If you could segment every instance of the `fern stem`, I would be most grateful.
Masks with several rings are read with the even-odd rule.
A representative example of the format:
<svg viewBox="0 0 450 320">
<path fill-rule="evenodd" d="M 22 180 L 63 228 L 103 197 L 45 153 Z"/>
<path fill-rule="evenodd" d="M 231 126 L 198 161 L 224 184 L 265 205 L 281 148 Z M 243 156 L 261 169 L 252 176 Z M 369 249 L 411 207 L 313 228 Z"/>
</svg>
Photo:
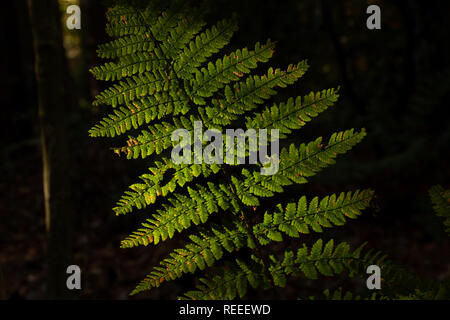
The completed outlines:
<svg viewBox="0 0 450 320">
<path fill-rule="evenodd" d="M 191 103 L 195 105 L 195 104 L 192 98 L 187 91 L 185 87 L 186 86 L 181 85 L 181 80 L 176 72 L 174 68 L 175 60 L 174 60 L 168 65 L 170 69 L 170 75 L 174 75 L 178 84 L 178 87 L 183 89 L 184 92 L 188 98 Z M 160 44 L 153 34 L 151 28 L 148 28 L 150 36 L 154 40 L 155 44 L 160 50 L 164 55 L 164 50 L 163 51 L 160 45 Z M 200 112 L 197 112 L 203 123 L 207 122 L 206 121 Z M 144 18 L 141 12 L 138 12 L 139 16 L 140 14 L 142 18 Z M 163 59 L 169 60 L 166 55 Z M 148 24 L 147 27 L 149 27 Z"/>
<path fill-rule="evenodd" d="M 253 233 L 253 229 L 251 225 L 243 207 L 241 201 L 238 196 L 230 178 L 230 174 L 225 166 L 222 167 L 222 172 L 230 187 L 230 189 L 239 207 L 240 214 L 248 235 L 255 244 L 255 251 L 256 255 L 260 261 L 263 268 L 264 274 L 269 282 L 271 287 L 274 288 L 273 280 L 271 276 L 268 268 L 270 264 L 268 257 L 263 254 L 261 246 L 256 238 L 255 234 Z"/>
</svg>

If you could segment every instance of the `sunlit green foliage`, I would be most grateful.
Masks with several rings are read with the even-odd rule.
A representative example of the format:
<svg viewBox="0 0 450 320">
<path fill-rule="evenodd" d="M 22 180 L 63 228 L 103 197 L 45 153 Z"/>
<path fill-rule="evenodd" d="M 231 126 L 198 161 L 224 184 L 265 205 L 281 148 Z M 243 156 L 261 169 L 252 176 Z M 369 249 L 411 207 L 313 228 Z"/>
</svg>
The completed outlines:
<svg viewBox="0 0 450 320">
<path fill-rule="evenodd" d="M 115 137 L 126 133 L 130 135 L 125 146 L 113 148 L 114 152 L 129 159 L 144 158 L 151 163 L 149 170 L 123 194 L 114 209 L 117 216 L 144 209 L 151 214 L 137 230 L 122 241 L 122 248 L 155 245 L 187 230 L 189 240 L 183 247 L 173 251 L 134 289 L 133 294 L 160 286 L 163 282 L 177 279 L 186 274 L 209 269 L 196 291 L 187 292 L 182 298 L 205 299 L 231 299 L 245 296 L 248 286 L 265 289 L 275 286 L 283 287 L 289 277 L 301 275 L 310 279 L 348 272 L 351 276 L 363 273 L 366 265 L 383 263 L 385 256 L 362 247 L 352 250 L 346 242 L 325 241 L 319 238 L 311 247 L 305 244 L 295 251 L 288 249 L 280 256 L 262 252 L 266 247 L 287 237 L 300 238 L 304 234 L 323 231 L 327 228 L 344 225 L 348 219 L 357 218 L 370 203 L 374 192 L 370 190 L 358 190 L 309 199 L 301 195 L 294 195 L 289 203 L 279 202 L 275 196 L 284 192 L 289 185 L 307 183 L 308 179 L 334 163 L 338 155 L 346 154 L 367 135 L 364 129 L 357 131 L 353 129 L 335 133 L 326 140 L 321 137 L 309 142 L 293 143 L 281 149 L 279 172 L 270 176 L 261 175 L 259 165 L 246 165 L 241 168 L 227 164 L 173 164 L 168 153 L 174 144 L 171 140 L 172 131 L 182 127 L 192 132 L 194 121 L 201 121 L 206 128 L 280 129 L 280 139 L 284 139 L 336 103 L 339 89 L 320 90 L 279 103 L 269 103 L 280 89 L 297 82 L 309 68 L 306 60 L 280 68 L 269 68 L 259 76 L 255 71 L 263 63 L 268 62 L 274 53 L 275 44 L 271 41 L 232 51 L 226 48 L 238 26 L 235 17 L 220 21 L 211 27 L 206 26 L 201 8 L 191 8 L 183 1 L 120 1 L 108 10 L 106 31 L 114 40 L 99 46 L 98 56 L 109 61 L 90 70 L 96 79 L 115 82 L 95 98 L 94 105 L 110 105 L 110 113 L 89 131 L 92 137 Z M 232 255 L 241 250 L 251 251 L 248 257 L 234 259 Z M 260 205 L 266 198 L 272 198 L 273 207 Z M 219 56 L 222 49 L 228 52 Z"/>
</svg>

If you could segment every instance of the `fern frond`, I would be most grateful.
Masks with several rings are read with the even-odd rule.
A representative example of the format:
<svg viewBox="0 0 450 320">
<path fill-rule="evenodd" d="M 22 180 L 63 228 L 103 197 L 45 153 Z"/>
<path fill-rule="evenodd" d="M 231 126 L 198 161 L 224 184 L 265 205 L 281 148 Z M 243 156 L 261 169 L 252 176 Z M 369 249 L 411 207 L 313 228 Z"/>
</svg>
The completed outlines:
<svg viewBox="0 0 450 320">
<path fill-rule="evenodd" d="M 246 127 L 258 129 L 262 128 L 266 129 L 270 129 L 274 128 L 279 130 L 280 134 L 280 138 L 284 138 L 294 130 L 302 127 L 314 117 L 318 116 L 322 112 L 326 110 L 336 102 L 339 96 L 336 89 L 328 89 L 321 92 L 313 93 L 312 91 L 308 96 L 293 98 L 289 98 L 286 103 L 275 104 L 271 107 L 265 108 L 261 113 L 257 113 L 252 117 L 247 117 Z"/>
<path fill-rule="evenodd" d="M 183 0 L 175 0 L 167 2 L 169 3 L 168 8 L 161 13 L 153 24 L 147 24 L 147 28 L 151 31 L 153 36 L 156 40 L 160 42 L 164 42 L 171 36 L 176 38 L 176 34 L 182 33 L 193 34 L 197 33 L 192 31 L 199 27 L 195 25 L 193 29 L 186 28 L 186 22 L 187 17 L 194 17 L 198 15 L 198 11 L 194 9 L 189 8 L 187 1 Z M 185 27 L 177 30 L 174 30 L 180 25 Z M 192 12 L 188 11 L 192 10 Z"/>
<path fill-rule="evenodd" d="M 169 61 L 161 54 L 159 49 L 155 49 L 154 52 L 136 52 L 136 54 L 129 54 L 120 58 L 118 62 L 108 62 L 100 66 L 94 67 L 90 71 L 97 80 L 112 81 L 119 80 L 125 77 L 128 77 L 137 74 L 141 74 L 145 72 L 160 70 L 167 68 Z"/>
<path fill-rule="evenodd" d="M 200 101 L 205 105 L 205 101 L 199 97 L 211 97 L 216 92 L 230 82 L 239 80 L 253 69 L 257 67 L 258 62 L 266 62 L 272 57 L 274 44 L 269 41 L 264 45 L 256 44 L 254 50 L 249 52 L 247 48 L 238 50 L 217 60 L 215 64 L 210 62 L 207 67 L 195 72 L 195 81 L 192 79 L 192 88 L 194 96 L 193 101 Z"/>
<path fill-rule="evenodd" d="M 298 148 L 293 144 L 290 145 L 289 149 L 283 148 L 280 154 L 278 174 L 270 175 L 262 175 L 258 169 L 250 172 L 246 169 L 241 170 L 246 180 L 239 182 L 238 188 L 245 192 L 261 197 L 270 197 L 274 195 L 274 192 L 283 192 L 283 187 L 295 183 L 302 184 L 307 182 L 307 177 L 311 177 L 324 168 L 335 163 L 335 158 L 340 154 L 344 154 L 361 141 L 367 133 L 363 128 L 360 132 L 356 132 L 352 129 L 344 132 L 334 133 L 330 138 L 326 146 L 322 145 L 322 136 L 306 144 L 301 144 Z"/>
<path fill-rule="evenodd" d="M 329 241 L 323 246 L 323 240 L 319 239 L 309 248 L 305 245 L 295 253 L 289 250 L 285 252 L 283 259 L 280 259 L 274 256 L 270 256 L 270 264 L 269 271 L 275 285 L 282 287 L 285 285 L 288 276 L 298 276 L 301 274 L 309 279 L 317 279 L 318 275 L 331 276 L 339 274 L 345 270 L 351 275 L 358 274 L 362 274 L 365 265 L 372 264 L 382 264 L 385 258 L 378 253 L 373 254 L 370 250 L 363 254 L 362 252 L 364 245 L 352 251 L 347 243 L 342 242 L 335 246 L 333 240 Z M 227 299 L 235 299 L 239 294 L 240 298 L 246 294 L 248 282 L 255 288 L 259 287 L 268 288 L 268 279 L 265 279 L 261 264 L 256 263 L 254 257 L 252 261 L 246 262 L 237 260 L 237 263 L 216 275 L 209 277 L 200 279 L 201 284 L 197 286 L 197 290 L 188 292 L 183 295 L 180 299 L 193 299 L 197 300 L 214 299 L 220 300 Z"/>
<path fill-rule="evenodd" d="M 149 123 L 156 119 L 161 119 L 169 115 L 173 115 L 186 114 L 189 110 L 188 106 L 189 98 L 181 90 L 168 93 L 164 92 L 160 94 L 155 94 L 144 99 L 128 104 L 127 108 L 123 107 L 119 107 L 102 120 L 89 131 L 90 137 L 113 137 L 124 133 L 132 129 L 138 129 L 141 125 Z"/>
<path fill-rule="evenodd" d="M 361 298 L 359 295 L 355 295 L 350 292 L 351 291 L 343 292 L 343 291 L 341 287 L 332 292 L 332 294 L 328 289 L 323 292 L 324 296 L 326 300 L 361 300 Z M 372 295 L 370 300 L 374 300 L 376 293 Z"/>
<path fill-rule="evenodd" d="M 185 46 L 187 44 L 199 33 L 206 23 L 205 23 L 201 17 L 201 11 L 198 10 L 194 12 L 191 12 L 187 15 L 183 16 L 178 23 L 177 27 L 170 30 L 168 35 L 166 39 L 162 42 L 160 42 L 160 46 L 166 57 L 173 59 L 175 59 L 182 53 Z"/>
<path fill-rule="evenodd" d="M 252 109 L 275 93 L 271 88 L 278 86 L 283 87 L 287 84 L 292 83 L 301 77 L 306 71 L 307 67 L 306 62 L 300 62 L 297 67 L 291 66 L 288 67 L 288 71 L 284 72 L 278 69 L 274 71 L 270 69 L 267 75 L 261 77 L 257 76 L 248 78 L 246 82 L 239 85 L 239 87 L 235 86 L 235 93 L 229 93 L 226 102 L 216 101 L 216 107 L 206 107 L 206 111 L 207 121 L 206 126 L 210 123 L 217 123 L 219 119 L 234 113 L 238 114 L 243 113 L 242 109 L 247 111 Z M 154 152 L 159 153 L 173 145 L 170 139 L 172 132 L 179 128 L 184 128 L 192 133 L 194 127 L 193 123 L 202 119 L 191 116 L 190 120 L 184 117 L 174 120 L 173 124 L 164 122 L 158 127 L 149 127 L 149 131 L 143 130 L 141 135 L 134 138 L 130 138 L 128 146 L 113 149 L 119 154 L 126 153 L 128 158 L 136 158 L 139 156 L 145 158 Z M 124 85 L 116 90 L 112 88 L 107 90 L 106 94 L 101 94 L 102 101 L 99 97 L 96 103 L 101 101 L 113 104 L 122 103 L 122 96 L 129 100 L 135 98 L 138 93 L 128 86 Z M 125 93 L 121 94 L 124 86 L 127 89 Z M 225 108 L 223 114 L 217 111 Z M 148 94 L 148 91 L 143 91 L 141 95 Z M 238 106 L 242 106 L 239 112 Z"/>
<path fill-rule="evenodd" d="M 170 254 L 170 258 L 165 259 L 139 284 L 131 294 L 135 294 L 139 292 L 157 287 L 164 281 L 169 280 L 174 280 L 186 273 L 193 273 L 198 269 L 203 270 L 207 267 L 211 267 L 215 261 L 222 259 L 224 251 L 232 252 L 244 246 L 254 248 L 255 246 L 248 237 L 244 226 L 240 222 L 236 221 L 228 226 L 222 226 L 212 227 L 210 231 L 201 231 L 199 236 L 193 235 L 189 236 L 191 242 L 187 244 L 181 249 L 177 249 Z"/>
<path fill-rule="evenodd" d="M 261 64 L 269 61 L 274 51 L 274 42 L 258 43 L 251 49 L 228 50 L 228 54 L 212 58 L 226 46 L 237 29 L 236 16 L 223 20 L 210 28 L 206 27 L 203 7 L 191 8 L 186 0 L 116 0 L 117 5 L 107 12 L 107 33 L 114 39 L 99 46 L 98 56 L 111 60 L 90 70 L 96 79 L 115 82 L 96 96 L 93 105 L 111 105 L 113 110 L 89 131 L 91 137 L 113 137 L 133 131 L 123 146 L 112 149 L 119 155 L 125 154 L 128 159 L 144 158 L 151 162 L 148 172 L 140 176 L 140 181 L 130 186 L 113 208 L 116 215 L 127 214 L 136 209 L 150 212 L 140 227 L 121 242 L 121 248 L 152 245 L 169 239 L 196 224 L 199 233 L 189 236 L 190 242 L 170 254 L 134 289 L 133 294 L 160 286 L 165 281 L 177 279 L 185 274 L 207 269 L 234 252 L 245 248 L 249 253 L 249 259 L 237 259 L 213 276 L 202 279 L 197 291 L 186 293 L 186 298 L 231 299 L 244 296 L 249 285 L 265 289 L 284 285 L 288 276 L 302 274 L 312 279 L 321 275 L 335 275 L 345 269 L 350 273 L 361 272 L 361 265 L 356 262 L 382 262 L 378 253 L 361 256 L 362 246 L 352 252 L 344 242 L 335 247 L 333 241 L 324 244 L 320 239 L 310 249 L 305 246 L 296 253 L 287 250 L 282 261 L 276 255 L 266 256 L 260 248 L 274 241 L 282 241 L 282 233 L 295 238 L 312 230 L 320 233 L 323 227 L 343 225 L 347 218 L 356 218 L 368 205 L 373 195 L 371 190 L 334 194 L 320 200 L 315 196 L 308 204 L 304 196 L 298 202 L 267 209 L 265 216 L 259 216 L 260 197 L 272 197 L 289 185 L 306 183 L 307 179 L 335 162 L 336 157 L 347 152 L 364 138 L 365 131 L 349 130 L 333 134 L 326 144 L 321 139 L 282 149 L 280 154 L 272 154 L 269 163 L 254 165 L 240 170 L 230 167 L 239 164 L 227 158 L 224 164 L 198 163 L 197 151 L 192 164 L 176 164 L 167 155 L 169 148 L 178 145 L 172 138 L 174 130 L 183 129 L 195 136 L 196 121 L 201 121 L 203 129 L 237 128 L 245 124 L 247 129 L 279 129 L 281 140 L 333 105 L 338 99 L 338 90 L 328 89 L 276 104 L 269 101 L 279 90 L 297 82 L 309 68 L 306 60 L 288 66 L 285 70 L 270 68 L 260 76 L 252 73 Z M 228 131 L 224 137 L 224 153 L 235 138 Z M 270 166 L 276 164 L 278 170 L 271 175 L 262 175 Z M 254 151 L 245 145 L 243 158 Z M 210 217 L 214 213 L 217 224 L 211 225 Z M 148 210 L 155 203 L 158 210 Z M 275 139 L 271 132 L 267 142 Z"/>
<path fill-rule="evenodd" d="M 272 214 L 266 212 L 262 223 L 254 225 L 254 232 L 261 244 L 266 244 L 272 241 L 282 241 L 282 233 L 292 237 L 299 237 L 300 233 L 308 234 L 311 228 L 315 232 L 322 232 L 324 227 L 329 228 L 335 226 L 341 226 L 346 222 L 346 218 L 356 219 L 369 204 L 374 194 L 372 190 L 355 191 L 346 193 L 342 192 L 338 197 L 336 194 L 322 198 L 320 202 L 318 197 L 313 198 L 308 204 L 305 196 L 301 197 L 297 203 L 288 203 L 284 209 L 280 204 L 276 206 L 279 210 Z"/>
<path fill-rule="evenodd" d="M 162 158 L 161 162 L 155 162 L 156 166 L 149 168 L 150 173 L 141 175 L 140 178 L 143 183 L 137 183 L 130 186 L 131 191 L 126 191 L 113 209 L 117 215 L 126 214 L 132 212 L 133 208 L 144 209 L 149 205 L 155 203 L 158 197 L 165 197 L 176 190 L 177 186 L 183 187 L 187 182 L 191 182 L 195 178 L 201 176 L 206 178 L 211 174 L 219 172 L 219 166 L 214 164 L 208 165 L 204 163 L 200 164 L 183 164 L 177 165 L 167 158 Z M 168 171 L 176 170 L 173 174 L 169 176 Z M 164 179 L 167 179 L 165 184 L 162 183 Z"/>
<path fill-rule="evenodd" d="M 250 76 L 234 85 L 232 89 L 229 85 L 225 86 L 224 92 L 225 98 L 215 99 L 211 100 L 212 107 L 205 107 L 206 113 L 212 119 L 214 124 L 228 124 L 232 121 L 238 119 L 238 116 L 250 111 L 256 108 L 266 100 L 277 93 L 274 88 L 278 87 L 283 88 L 295 82 L 303 76 L 309 67 L 306 60 L 294 65 L 289 65 L 286 71 L 278 69 L 269 68 L 266 75 L 260 76 Z M 197 103 L 204 104 L 203 98 L 197 98 Z"/>
<path fill-rule="evenodd" d="M 446 231 L 450 234 L 450 190 L 445 190 L 441 185 L 437 185 L 430 188 L 429 193 L 431 200 L 433 204 L 433 208 L 437 216 L 438 216 L 444 219 L 444 226 L 446 227 Z"/>
<path fill-rule="evenodd" d="M 167 91 L 170 87 L 177 88 L 177 81 L 171 77 L 171 76 L 168 72 L 161 70 L 157 70 L 152 72 L 147 72 L 127 78 L 126 81 L 121 81 L 115 84 L 111 87 L 99 93 L 92 104 L 95 106 L 102 104 L 110 105 L 114 107 L 121 104 L 127 104 L 135 100 L 138 100 L 156 93 L 163 91 Z"/>
<path fill-rule="evenodd" d="M 273 256 L 270 257 L 273 263 L 270 269 L 275 285 L 283 286 L 286 280 L 286 276 L 303 274 L 307 279 L 317 279 L 319 275 L 330 276 L 339 274 L 345 270 L 351 274 L 358 274 L 369 263 L 371 264 L 375 262 L 380 263 L 385 257 L 379 257 L 379 254 L 372 255 L 371 250 L 362 256 L 363 245 L 359 247 L 352 252 L 349 245 L 344 241 L 335 246 L 333 238 L 324 245 L 322 239 L 318 239 L 309 249 L 305 243 L 295 254 L 291 251 L 286 251 L 282 261 Z"/>
<path fill-rule="evenodd" d="M 119 155 L 123 153 L 126 154 L 128 159 L 140 157 L 144 159 L 154 153 L 159 154 L 170 147 L 175 146 L 177 142 L 172 142 L 171 137 L 173 131 L 182 128 L 186 129 L 189 133 L 192 133 L 194 129 L 194 122 L 201 120 L 197 117 L 193 116 L 187 117 L 182 116 L 177 118 L 173 117 L 171 123 L 163 121 L 154 125 L 148 126 L 148 130 L 142 130 L 140 135 L 136 137 L 128 137 L 127 146 L 112 149 Z"/>
<path fill-rule="evenodd" d="M 382 295 L 381 295 L 376 292 L 375 292 L 368 296 L 364 296 L 356 295 L 350 291 L 344 291 L 342 287 L 340 287 L 333 291 L 332 291 L 328 289 L 324 290 L 323 294 L 323 298 L 320 299 L 323 300 L 331 300 L 340 301 L 344 300 L 346 301 L 353 300 L 351 301 L 358 300 L 381 300 L 383 299 Z M 315 298 L 310 296 L 310 300 L 315 300 Z"/>
<path fill-rule="evenodd" d="M 126 37 L 120 38 L 104 44 L 99 45 L 97 53 L 100 58 L 111 59 L 125 57 L 132 54 L 140 52 L 152 52 L 155 48 L 155 42 L 150 39 L 150 35 L 148 33 L 146 34 L 130 35 Z"/>
<path fill-rule="evenodd" d="M 424 279 L 402 266 L 388 260 L 379 265 L 381 269 L 382 279 L 382 290 L 381 292 L 384 298 L 389 299 L 393 299 L 412 300 L 425 298 L 428 299 L 450 299 L 450 281 L 447 279 L 437 281 L 430 279 Z"/>
<path fill-rule="evenodd" d="M 217 270 L 216 273 L 208 277 L 198 279 L 200 282 L 195 291 L 190 291 L 179 297 L 180 300 L 233 300 L 238 296 L 241 298 L 245 296 L 249 284 L 254 288 L 263 287 L 267 287 L 269 283 L 263 272 L 261 265 L 253 261 L 247 262 L 237 259 L 234 264 L 229 263 L 225 268 Z"/>
<path fill-rule="evenodd" d="M 187 45 L 175 60 L 174 65 L 174 70 L 179 77 L 186 80 L 192 79 L 199 66 L 215 53 L 219 52 L 229 41 L 232 36 L 237 29 L 236 18 L 234 17 L 231 19 L 225 19 L 219 22 L 211 28 L 206 30 L 189 43 Z"/>
<path fill-rule="evenodd" d="M 447 287 L 443 285 L 440 285 L 435 288 L 431 289 L 427 291 L 422 291 L 419 289 L 415 289 L 414 292 L 407 295 L 402 295 L 397 298 L 400 300 L 422 300 L 420 301 L 427 300 L 446 300 L 450 299 L 450 290 L 448 286 Z"/>
<path fill-rule="evenodd" d="M 159 15 L 159 11 L 163 8 L 150 7 L 146 10 L 140 11 L 140 15 L 133 6 L 121 5 L 117 5 L 107 10 L 106 16 L 107 20 L 106 31 L 109 36 L 117 38 L 122 37 L 126 37 L 132 35 L 140 35 L 144 34 L 148 31 L 147 24 L 154 24 Z"/>
<path fill-rule="evenodd" d="M 193 189 L 188 186 L 189 197 L 181 194 L 176 194 L 168 200 L 170 205 L 163 204 L 164 210 L 159 210 L 142 224 L 142 227 L 123 240 L 121 246 L 123 248 L 129 248 L 140 245 L 147 245 L 150 243 L 158 244 L 161 239 L 163 241 L 169 238 L 172 238 L 175 232 L 180 232 L 190 227 L 192 222 L 196 225 L 206 222 L 211 214 L 224 210 L 237 211 L 238 205 L 235 200 L 229 187 L 223 184 L 216 186 L 209 182 L 207 187 L 197 185 L 197 189 Z"/>
<path fill-rule="evenodd" d="M 205 24 L 200 16 L 201 12 L 199 10 L 191 11 L 188 15 L 185 7 L 187 1 L 171 1 L 171 6 L 158 15 L 155 7 L 149 7 L 145 10 L 141 11 L 131 8 L 117 7 L 115 14 L 107 14 L 109 22 L 106 29 L 108 34 L 119 38 L 108 43 L 100 45 L 98 51 L 98 55 L 102 58 L 110 59 L 123 57 L 136 53 L 152 53 L 159 46 L 168 58 L 178 54 L 178 50 L 183 49 L 185 44 L 189 42 L 201 29 Z M 165 40 L 162 46 L 157 42 Z M 161 49 L 157 55 L 161 56 Z"/>
</svg>

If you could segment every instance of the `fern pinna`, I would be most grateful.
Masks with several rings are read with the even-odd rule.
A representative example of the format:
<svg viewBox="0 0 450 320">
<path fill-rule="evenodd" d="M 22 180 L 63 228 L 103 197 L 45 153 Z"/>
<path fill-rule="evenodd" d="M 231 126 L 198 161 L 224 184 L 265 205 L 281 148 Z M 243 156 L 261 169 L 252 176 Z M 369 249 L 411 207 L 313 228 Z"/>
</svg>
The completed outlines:
<svg viewBox="0 0 450 320">
<path fill-rule="evenodd" d="M 433 206 L 434 212 L 435 210 L 436 215 L 444 219 L 443 223 L 445 227 L 446 232 L 450 235 L 450 189 L 445 189 L 440 185 L 435 185 L 430 188 L 429 193 Z"/>
<path fill-rule="evenodd" d="M 225 49 L 237 27 L 235 16 L 207 28 L 202 8 L 191 7 L 184 1 L 129 1 L 117 3 L 108 10 L 106 32 L 115 40 L 99 46 L 98 55 L 110 61 L 91 70 L 96 79 L 115 82 L 95 98 L 94 105 L 109 105 L 113 111 L 90 130 L 91 137 L 112 137 L 130 133 L 125 146 L 114 148 L 114 152 L 130 159 L 145 158 L 151 165 L 147 173 L 140 175 L 140 183 L 132 184 L 113 209 L 117 215 L 128 214 L 137 209 L 145 209 L 150 214 L 139 229 L 122 241 L 121 247 L 130 248 L 141 245 L 156 245 L 189 228 L 189 241 L 184 247 L 175 250 L 136 287 L 132 294 L 158 287 L 164 282 L 214 266 L 200 282 L 196 290 L 187 293 L 180 298 L 205 299 L 230 299 L 246 295 L 248 285 L 265 289 L 275 286 L 284 286 L 288 277 L 302 274 L 314 280 L 319 274 L 331 276 L 346 270 L 352 274 L 360 272 L 362 267 L 381 261 L 382 257 L 369 251 L 363 254 L 362 247 L 352 251 L 348 244 L 319 239 L 311 246 L 303 245 L 296 251 L 288 249 L 280 255 L 268 253 L 267 246 L 288 237 L 298 238 L 303 234 L 322 231 L 326 228 L 343 225 L 350 218 L 356 218 L 369 204 L 373 196 L 372 190 L 360 190 L 309 199 L 302 195 L 288 203 L 276 203 L 276 195 L 282 193 L 288 185 L 307 183 L 309 178 L 335 162 L 336 157 L 347 152 L 365 137 L 365 130 L 349 130 L 332 134 L 328 141 L 321 138 L 306 143 L 289 145 L 279 152 L 279 171 L 273 175 L 261 175 L 261 164 L 238 166 L 233 163 L 173 163 L 169 152 L 176 143 L 171 141 L 171 133 L 180 127 L 192 132 L 195 121 L 201 121 L 205 128 L 279 129 L 279 139 L 284 139 L 333 105 L 338 99 L 338 89 L 328 89 L 269 105 L 270 100 L 279 90 L 298 81 L 309 68 L 306 60 L 282 69 L 269 68 L 263 75 L 252 74 L 255 69 L 273 57 L 274 42 L 257 43 L 250 49 L 244 48 L 219 56 L 219 52 Z M 266 198 L 273 198 L 274 208 L 268 208 Z M 239 250 L 250 254 L 233 256 Z"/>
</svg>

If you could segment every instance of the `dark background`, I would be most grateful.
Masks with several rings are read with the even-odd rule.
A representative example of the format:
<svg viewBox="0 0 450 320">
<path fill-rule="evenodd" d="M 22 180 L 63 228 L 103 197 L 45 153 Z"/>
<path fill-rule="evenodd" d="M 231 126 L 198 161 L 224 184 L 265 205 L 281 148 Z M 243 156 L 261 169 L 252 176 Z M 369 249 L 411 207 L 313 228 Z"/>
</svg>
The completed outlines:
<svg viewBox="0 0 450 320">
<path fill-rule="evenodd" d="M 369 133 L 365 140 L 349 153 L 339 158 L 337 164 L 323 171 L 304 187 L 292 190 L 292 197 L 302 194 L 322 195 L 359 188 L 373 188 L 376 192 L 375 204 L 359 219 L 339 228 L 326 230 L 325 236 L 346 240 L 355 246 L 367 240 L 370 247 L 383 250 L 394 260 L 422 276 L 438 280 L 450 277 L 450 243 L 439 220 L 433 213 L 427 192 L 431 186 L 438 183 L 448 187 L 450 183 L 449 148 L 450 143 L 449 108 L 450 70 L 448 64 L 450 40 L 448 24 L 450 5 L 447 1 L 364 1 L 360 0 L 330 1 L 295 0 L 289 1 L 216 0 L 201 2 L 211 7 L 210 23 L 237 11 L 240 27 L 227 51 L 271 39 L 277 41 L 276 54 L 268 65 L 282 68 L 306 58 L 311 66 L 307 74 L 295 85 L 279 93 L 278 100 L 341 85 L 341 97 L 335 106 L 306 126 L 295 136 L 295 140 L 306 142 L 318 136 L 329 137 L 334 131 L 365 127 Z M 133 288 L 178 242 L 174 240 L 160 245 L 133 249 L 119 249 L 119 241 L 138 226 L 144 213 L 115 217 L 111 209 L 122 194 L 148 166 L 148 162 L 140 160 L 128 161 L 113 154 L 108 147 L 118 145 L 118 140 L 88 138 L 88 129 L 99 120 L 108 108 L 95 108 L 90 105 L 93 98 L 105 85 L 94 80 L 87 70 L 100 62 L 95 54 L 96 46 L 108 40 L 104 32 L 104 8 L 101 1 L 81 1 L 82 30 L 68 31 L 64 26 L 64 41 L 69 71 L 67 78 L 71 88 L 66 97 L 71 110 L 66 115 L 69 123 L 67 144 L 70 150 L 70 166 L 66 172 L 70 176 L 72 192 L 74 263 L 82 267 L 82 289 L 75 297 L 86 299 L 126 299 Z M 36 299 L 45 297 L 46 280 L 44 210 L 42 191 L 42 166 L 34 73 L 34 54 L 26 1 L 5 1 L 1 10 L 0 97 L 1 112 L 0 183 L 0 262 L 5 277 L 7 299 Z M 287 299 L 319 293 L 324 289 L 342 285 L 358 291 L 362 283 L 339 278 L 331 280 L 289 282 L 286 290 L 280 289 L 277 297 Z M 135 298 L 174 298 L 192 286 L 192 279 L 188 278 L 168 284 Z M 369 4 L 379 4 L 382 14 L 382 30 L 366 29 L 366 9 Z M 61 23 L 65 24 L 67 3 L 77 1 L 61 1 Z M 249 297 L 264 298 L 264 294 L 251 293 Z"/>
</svg>

